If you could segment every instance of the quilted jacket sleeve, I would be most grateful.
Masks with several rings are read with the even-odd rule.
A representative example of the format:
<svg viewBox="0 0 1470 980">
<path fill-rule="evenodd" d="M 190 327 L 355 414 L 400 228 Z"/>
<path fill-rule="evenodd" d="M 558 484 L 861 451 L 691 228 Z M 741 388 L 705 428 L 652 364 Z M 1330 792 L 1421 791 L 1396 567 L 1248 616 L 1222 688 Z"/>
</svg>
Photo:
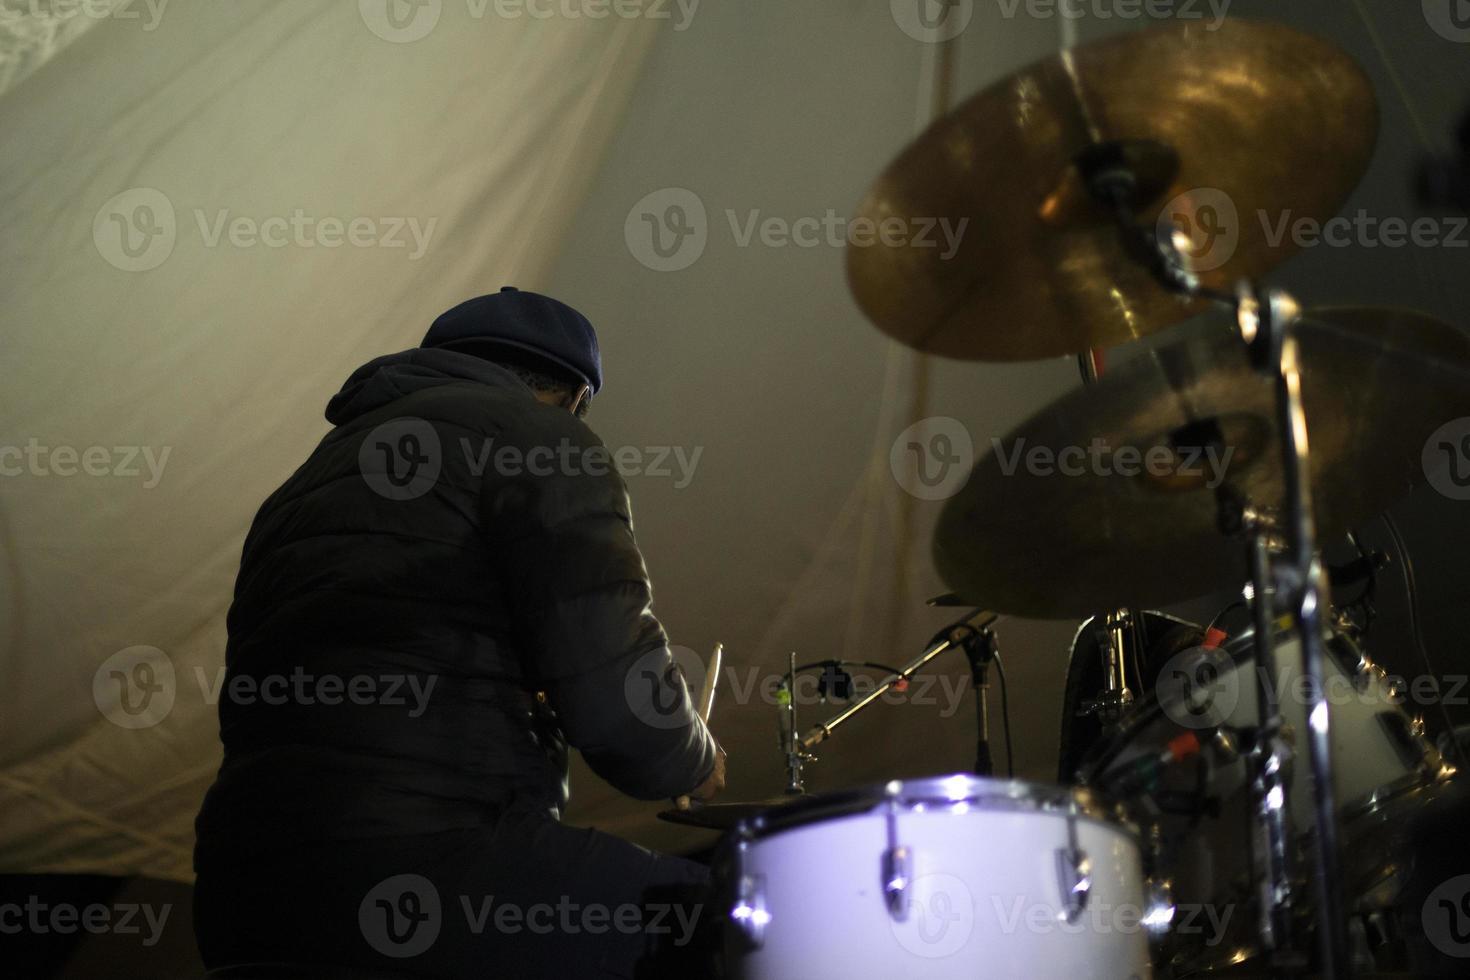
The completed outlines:
<svg viewBox="0 0 1470 980">
<path fill-rule="evenodd" d="M 602 442 L 581 422 L 563 410 L 537 404 L 523 423 L 497 440 L 483 493 L 483 525 L 503 574 L 526 655 L 526 675 L 544 691 L 560 719 L 568 743 L 579 749 L 593 770 L 620 791 L 639 799 L 669 798 L 693 790 L 714 770 L 716 746 L 697 714 L 682 674 L 669 651 L 666 634 L 652 611 L 648 574 L 634 537 L 626 488 Z"/>
</svg>

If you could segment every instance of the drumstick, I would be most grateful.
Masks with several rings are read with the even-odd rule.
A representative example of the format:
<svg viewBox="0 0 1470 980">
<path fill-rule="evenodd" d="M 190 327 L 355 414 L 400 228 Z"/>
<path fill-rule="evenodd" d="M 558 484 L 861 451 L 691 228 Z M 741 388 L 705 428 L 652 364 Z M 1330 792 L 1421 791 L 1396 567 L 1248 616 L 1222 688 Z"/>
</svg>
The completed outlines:
<svg viewBox="0 0 1470 980">
<path fill-rule="evenodd" d="M 712 710 L 722 662 L 722 644 L 717 642 L 714 648 L 702 687 L 697 709 L 700 718 L 707 724 Z"/>
<path fill-rule="evenodd" d="M 707 724 L 711 713 L 722 663 L 723 645 L 717 642 L 714 649 L 705 675 L 697 705 L 697 714 Z M 692 801 L 689 795 L 684 795 L 675 799 L 675 806 L 681 810 L 691 809 Z"/>
</svg>

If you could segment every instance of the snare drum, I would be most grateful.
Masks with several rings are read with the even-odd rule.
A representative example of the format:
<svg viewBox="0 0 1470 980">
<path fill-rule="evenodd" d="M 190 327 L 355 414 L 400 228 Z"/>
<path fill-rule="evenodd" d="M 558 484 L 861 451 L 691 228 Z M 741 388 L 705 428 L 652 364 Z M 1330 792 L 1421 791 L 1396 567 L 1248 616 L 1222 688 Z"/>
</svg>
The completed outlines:
<svg viewBox="0 0 1470 980">
<path fill-rule="evenodd" d="M 727 911 L 725 954 L 730 975 L 743 980 L 848 980 L 855 977 L 882 977 L 886 980 L 944 980 L 982 976 L 1120 980 L 1151 978 L 1148 931 L 1153 923 L 1136 834 L 1083 790 L 960 775 L 889 783 L 885 786 L 824 796 L 781 807 L 742 825 L 728 838 L 716 874 Z"/>
</svg>

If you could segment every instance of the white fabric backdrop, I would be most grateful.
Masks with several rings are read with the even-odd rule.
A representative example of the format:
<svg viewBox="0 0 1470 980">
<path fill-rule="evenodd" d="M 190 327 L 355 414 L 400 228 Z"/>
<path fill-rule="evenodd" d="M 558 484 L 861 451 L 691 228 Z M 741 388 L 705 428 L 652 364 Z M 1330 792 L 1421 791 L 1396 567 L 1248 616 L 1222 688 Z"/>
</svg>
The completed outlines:
<svg viewBox="0 0 1470 980">
<path fill-rule="evenodd" d="M 538 284 L 616 124 L 658 24 L 650 20 L 475 19 L 472 6 L 447 4 L 428 35 L 406 42 L 426 21 L 397 36 L 372 3 L 283 0 L 234 4 L 173 2 L 151 31 L 140 21 L 107 18 L 0 100 L 0 297 L 9 380 L 0 391 L 0 445 L 33 451 L 1 461 L 17 473 L 0 478 L 4 613 L 0 722 L 0 868 L 128 871 L 188 877 L 193 813 L 219 759 L 212 705 L 200 694 L 196 666 L 212 685 L 223 656 L 223 622 L 244 533 L 256 507 L 325 432 L 324 400 L 362 360 L 416 344 L 430 317 L 461 299 L 506 283 Z M 129 731 L 104 718 L 93 698 L 93 675 L 113 654 L 138 644 L 162 649 L 176 671 L 174 706 L 157 726 Z M 306 217 L 359 223 L 355 246 L 329 225 L 268 225 L 299 210 Z M 228 231 L 212 239 L 223 220 L 247 219 L 283 248 Z M 130 271 L 114 214 L 125 220 L 143 271 Z M 87 475 L 66 451 L 94 448 Z"/>
</svg>

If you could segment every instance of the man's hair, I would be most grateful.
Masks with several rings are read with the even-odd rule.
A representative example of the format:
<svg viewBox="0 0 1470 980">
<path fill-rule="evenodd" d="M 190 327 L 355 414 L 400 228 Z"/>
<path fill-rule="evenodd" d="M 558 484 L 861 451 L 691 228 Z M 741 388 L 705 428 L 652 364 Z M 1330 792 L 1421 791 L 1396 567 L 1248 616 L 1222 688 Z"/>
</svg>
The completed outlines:
<svg viewBox="0 0 1470 980">
<path fill-rule="evenodd" d="M 564 399 L 574 396 L 584 382 L 552 362 L 527 351 L 488 341 L 459 341 L 441 346 L 445 349 L 473 355 L 501 366 L 515 375 L 535 392 L 551 394 Z M 582 400 L 576 414 L 579 419 L 586 415 L 591 401 L 590 397 Z"/>
</svg>

